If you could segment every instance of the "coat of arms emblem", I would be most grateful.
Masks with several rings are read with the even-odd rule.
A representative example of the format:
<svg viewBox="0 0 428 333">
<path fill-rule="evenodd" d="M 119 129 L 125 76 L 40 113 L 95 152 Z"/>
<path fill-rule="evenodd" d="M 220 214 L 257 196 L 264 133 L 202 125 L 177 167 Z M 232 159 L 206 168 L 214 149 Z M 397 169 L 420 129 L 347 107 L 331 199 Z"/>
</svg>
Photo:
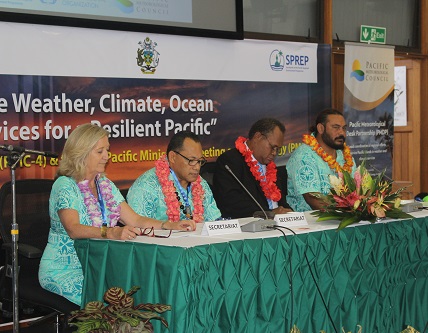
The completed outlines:
<svg viewBox="0 0 428 333">
<path fill-rule="evenodd" d="M 140 46 L 137 51 L 137 64 L 140 68 L 143 74 L 154 74 L 159 63 L 159 53 L 156 49 L 157 43 L 153 41 L 147 36 L 144 41 L 138 43 Z"/>
</svg>

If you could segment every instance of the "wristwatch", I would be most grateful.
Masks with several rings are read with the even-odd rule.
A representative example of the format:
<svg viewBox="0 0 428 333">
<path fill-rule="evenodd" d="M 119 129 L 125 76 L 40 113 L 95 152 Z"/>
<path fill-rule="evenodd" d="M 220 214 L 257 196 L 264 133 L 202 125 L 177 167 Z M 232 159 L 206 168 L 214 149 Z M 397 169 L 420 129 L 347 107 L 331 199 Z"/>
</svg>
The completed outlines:
<svg viewBox="0 0 428 333">
<path fill-rule="evenodd" d="M 103 238 L 107 238 L 107 229 L 108 229 L 107 225 L 104 225 L 104 223 L 101 227 L 101 237 Z"/>
</svg>

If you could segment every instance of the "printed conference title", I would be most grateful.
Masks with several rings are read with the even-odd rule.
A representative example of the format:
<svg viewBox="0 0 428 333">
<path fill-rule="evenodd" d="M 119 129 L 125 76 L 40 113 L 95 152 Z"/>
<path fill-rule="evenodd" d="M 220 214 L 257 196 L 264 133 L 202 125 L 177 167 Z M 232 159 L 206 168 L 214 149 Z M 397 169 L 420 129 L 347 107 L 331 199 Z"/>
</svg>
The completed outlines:
<svg viewBox="0 0 428 333">
<path fill-rule="evenodd" d="M 164 115 L 167 110 L 175 113 L 180 111 L 185 112 L 214 112 L 214 102 L 210 99 L 182 99 L 178 95 L 174 95 L 169 98 L 168 107 L 162 104 L 161 99 L 152 99 L 149 95 L 144 99 L 124 99 L 118 94 L 103 94 L 98 101 L 98 109 L 93 105 L 92 99 L 69 99 L 64 92 L 51 98 L 34 98 L 30 93 L 18 94 L 12 93 L 11 98 L 12 103 L 8 103 L 7 98 L 0 97 L 0 113 L 7 113 L 10 106 L 12 104 L 16 113 L 69 113 L 73 112 L 93 116 L 97 110 L 103 113 L 156 113 Z M 192 118 L 187 122 L 182 124 L 170 119 L 164 119 L 163 127 L 159 120 L 152 124 L 144 124 L 136 123 L 134 119 L 122 119 L 116 124 L 103 124 L 98 120 L 92 119 L 91 123 L 101 126 L 110 132 L 110 137 L 114 138 L 121 137 L 125 138 L 140 137 L 159 137 L 163 135 L 168 136 L 179 131 L 188 130 L 200 135 L 211 135 L 211 126 L 215 126 L 218 118 L 212 118 L 207 121 L 199 118 Z M 0 135 L 4 141 L 35 140 L 40 139 L 40 127 L 36 125 L 31 127 L 25 126 L 11 126 L 4 120 L 0 130 Z M 52 120 L 47 120 L 44 125 L 45 139 L 58 139 L 67 138 L 72 130 L 71 125 L 59 126 L 54 126 Z"/>
</svg>

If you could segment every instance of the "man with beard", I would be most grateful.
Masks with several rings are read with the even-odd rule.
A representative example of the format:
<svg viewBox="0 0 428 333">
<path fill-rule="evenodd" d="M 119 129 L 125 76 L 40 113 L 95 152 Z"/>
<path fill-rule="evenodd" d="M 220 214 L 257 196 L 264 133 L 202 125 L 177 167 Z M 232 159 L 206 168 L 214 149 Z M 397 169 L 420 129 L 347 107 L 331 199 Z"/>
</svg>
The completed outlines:
<svg viewBox="0 0 428 333">
<path fill-rule="evenodd" d="M 346 123 L 342 113 L 334 109 L 326 109 L 320 113 L 317 117 L 315 126 L 310 129 L 312 134 L 303 136 L 303 144 L 296 149 L 292 154 L 287 164 L 288 180 L 287 184 L 288 190 L 287 201 L 293 210 L 301 212 L 320 209 L 326 204 L 312 194 L 316 193 L 329 194 L 331 186 L 329 180 L 329 175 L 335 175 L 344 170 L 353 174 L 356 168 L 355 163 L 351 155 L 349 148 L 345 143 L 346 137 Z"/>
</svg>

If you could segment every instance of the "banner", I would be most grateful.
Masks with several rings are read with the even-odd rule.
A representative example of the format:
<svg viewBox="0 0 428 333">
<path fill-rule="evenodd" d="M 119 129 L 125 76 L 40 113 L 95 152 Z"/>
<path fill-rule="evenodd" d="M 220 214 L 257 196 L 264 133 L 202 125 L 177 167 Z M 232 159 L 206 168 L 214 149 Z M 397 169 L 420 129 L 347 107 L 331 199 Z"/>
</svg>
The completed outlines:
<svg viewBox="0 0 428 333">
<path fill-rule="evenodd" d="M 345 43 L 344 94 L 344 113 L 348 125 L 347 136 L 347 143 L 358 166 L 364 160 L 368 170 L 375 173 L 379 173 L 385 169 L 387 177 L 392 177 L 392 163 L 394 128 L 394 48 L 389 46 L 376 46 L 353 43 Z"/>
<path fill-rule="evenodd" d="M 317 44 L 274 41 L 243 40 L 228 40 L 131 32 L 49 26 L 0 22 L 0 42 L 2 46 L 0 73 L 11 74 L 94 77 L 156 79 L 213 80 L 229 81 L 292 82 L 317 83 Z"/>
<path fill-rule="evenodd" d="M 154 162 L 164 153 L 171 136 L 179 130 L 191 130 L 201 137 L 204 156 L 213 162 L 223 152 L 233 146 L 237 136 L 247 136 L 250 126 L 261 117 L 274 117 L 283 122 L 286 128 L 285 141 L 277 159 L 277 165 L 283 165 L 292 151 L 301 143 L 301 135 L 307 132 L 309 115 L 330 105 L 330 47 L 296 43 L 218 40 L 202 38 L 109 31 L 0 23 L 1 34 L 0 41 L 5 46 L 0 65 L 0 145 L 13 145 L 35 150 L 61 152 L 68 134 L 80 124 L 91 122 L 110 131 L 110 159 L 106 174 L 121 188 L 127 188 L 141 174 L 154 166 Z M 27 155 L 16 172 L 17 178 L 53 178 L 59 160 Z M 10 179 L 6 152 L 0 152 L 0 184 Z"/>
</svg>

